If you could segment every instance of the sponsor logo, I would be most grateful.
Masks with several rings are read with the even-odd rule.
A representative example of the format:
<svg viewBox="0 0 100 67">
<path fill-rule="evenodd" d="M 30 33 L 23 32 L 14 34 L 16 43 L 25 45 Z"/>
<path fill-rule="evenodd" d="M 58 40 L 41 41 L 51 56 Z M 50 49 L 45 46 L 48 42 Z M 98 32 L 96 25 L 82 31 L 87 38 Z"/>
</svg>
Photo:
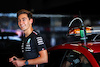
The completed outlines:
<svg viewBox="0 0 100 67">
<path fill-rule="evenodd" d="M 38 45 L 40 45 L 44 44 L 42 37 L 38 37 L 36 38 L 37 40 Z"/>
</svg>

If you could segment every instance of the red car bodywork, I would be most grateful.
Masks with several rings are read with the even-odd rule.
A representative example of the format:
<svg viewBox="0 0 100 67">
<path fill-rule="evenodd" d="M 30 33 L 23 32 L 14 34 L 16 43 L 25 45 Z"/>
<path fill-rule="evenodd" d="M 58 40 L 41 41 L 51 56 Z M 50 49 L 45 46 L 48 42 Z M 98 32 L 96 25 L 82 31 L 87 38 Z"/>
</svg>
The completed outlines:
<svg viewBox="0 0 100 67">
<path fill-rule="evenodd" d="M 58 45 L 54 47 L 49 48 L 48 51 L 50 51 L 60 49 L 69 49 L 78 51 L 82 53 L 82 55 L 83 53 L 85 57 L 86 55 L 86 57 L 89 61 L 93 67 L 99 67 L 99 65 L 94 57 L 89 50 L 91 50 L 93 54 L 94 53 L 100 53 L 100 43 L 96 42 L 90 42 L 92 43 L 87 43 L 87 46 L 85 46 L 89 49 L 84 48 L 86 47 L 81 46 L 78 44 L 66 44 Z"/>
</svg>

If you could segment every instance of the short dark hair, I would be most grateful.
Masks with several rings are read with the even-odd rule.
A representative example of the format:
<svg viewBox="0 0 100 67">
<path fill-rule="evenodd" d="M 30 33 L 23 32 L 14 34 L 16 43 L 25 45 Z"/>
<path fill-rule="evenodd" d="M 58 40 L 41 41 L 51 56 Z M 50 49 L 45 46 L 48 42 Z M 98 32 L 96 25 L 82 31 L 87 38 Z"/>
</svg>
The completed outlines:
<svg viewBox="0 0 100 67">
<path fill-rule="evenodd" d="M 27 14 L 27 15 L 29 19 L 33 18 L 32 15 L 33 14 L 29 11 L 24 9 L 22 9 L 18 11 L 17 14 L 17 19 L 19 15 L 22 14 Z"/>
</svg>

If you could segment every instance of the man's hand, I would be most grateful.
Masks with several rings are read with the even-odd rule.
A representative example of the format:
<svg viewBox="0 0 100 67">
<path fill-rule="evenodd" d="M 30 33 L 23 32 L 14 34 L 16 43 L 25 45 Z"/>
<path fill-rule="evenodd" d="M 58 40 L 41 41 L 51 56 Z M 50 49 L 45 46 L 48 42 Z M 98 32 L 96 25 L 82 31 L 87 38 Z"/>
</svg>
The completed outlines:
<svg viewBox="0 0 100 67">
<path fill-rule="evenodd" d="M 12 62 L 14 66 L 15 65 L 16 67 L 20 67 L 25 65 L 25 60 L 21 60 L 15 56 L 14 56 L 10 58 L 9 57 L 9 62 Z"/>
<path fill-rule="evenodd" d="M 11 62 L 15 60 L 16 58 L 16 60 L 19 59 L 15 56 L 14 56 L 10 58 L 9 57 L 9 62 Z"/>
<path fill-rule="evenodd" d="M 13 65 L 15 65 L 17 67 L 21 67 L 25 65 L 25 60 L 16 60 L 12 61 Z"/>
</svg>

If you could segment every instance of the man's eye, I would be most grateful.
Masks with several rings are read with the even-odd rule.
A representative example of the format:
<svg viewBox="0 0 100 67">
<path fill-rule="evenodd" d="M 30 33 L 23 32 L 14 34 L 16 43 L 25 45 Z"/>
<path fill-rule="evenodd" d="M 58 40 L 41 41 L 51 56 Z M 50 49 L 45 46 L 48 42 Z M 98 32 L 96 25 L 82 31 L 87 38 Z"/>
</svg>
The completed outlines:
<svg viewBox="0 0 100 67">
<path fill-rule="evenodd" d="M 27 20 L 25 19 L 24 17 L 23 21 Z"/>
</svg>

